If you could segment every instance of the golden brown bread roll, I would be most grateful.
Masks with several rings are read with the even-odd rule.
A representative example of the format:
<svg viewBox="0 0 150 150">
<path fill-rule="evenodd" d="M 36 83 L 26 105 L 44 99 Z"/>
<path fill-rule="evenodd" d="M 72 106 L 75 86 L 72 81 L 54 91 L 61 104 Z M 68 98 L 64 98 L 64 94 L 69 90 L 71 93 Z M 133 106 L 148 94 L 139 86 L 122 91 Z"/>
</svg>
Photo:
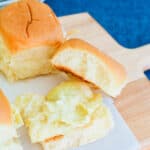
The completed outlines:
<svg viewBox="0 0 150 150">
<path fill-rule="evenodd" d="M 0 124 L 4 124 L 8 125 L 11 124 L 11 107 L 7 99 L 4 95 L 2 91 L 0 89 Z"/>
<path fill-rule="evenodd" d="M 117 96 L 119 94 L 125 83 L 127 78 L 127 75 L 124 67 L 116 61 L 102 52 L 98 50 L 98 49 L 86 42 L 82 40 L 78 39 L 69 39 L 71 40 L 66 41 L 62 44 L 54 55 L 52 59 L 52 63 L 57 69 L 62 70 L 66 72 L 72 73 L 74 75 L 80 78 L 93 84 L 97 87 L 102 89 L 103 91 L 109 95 L 113 96 Z"/>
<path fill-rule="evenodd" d="M 15 80 L 22 79 L 42 74 L 48 74 L 51 70 L 51 65 L 49 60 L 54 51 L 57 46 L 63 42 L 63 36 L 60 24 L 57 18 L 54 13 L 47 5 L 40 2 L 36 0 L 22 0 L 17 2 L 16 2 L 9 5 L 0 10 L 0 66 L 0 70 L 6 75 L 9 80 Z"/>
<path fill-rule="evenodd" d="M 22 126 L 23 123 L 21 118 L 19 114 L 15 109 L 13 110 L 10 104 L 5 96 L 1 90 L 0 91 L 0 136 L 0 149 L 3 150 L 22 150 L 22 147 L 19 142 L 18 137 L 16 130 L 18 127 Z M 3 135 L 5 136 L 2 136 Z"/>
</svg>

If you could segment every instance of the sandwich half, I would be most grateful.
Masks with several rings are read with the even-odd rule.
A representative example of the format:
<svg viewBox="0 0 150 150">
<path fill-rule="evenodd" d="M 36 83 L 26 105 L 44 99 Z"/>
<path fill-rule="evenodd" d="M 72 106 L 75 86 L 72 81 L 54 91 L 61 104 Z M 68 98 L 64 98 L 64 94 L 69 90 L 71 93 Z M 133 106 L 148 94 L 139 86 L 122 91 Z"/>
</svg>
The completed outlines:
<svg viewBox="0 0 150 150">
<path fill-rule="evenodd" d="M 15 107 L 10 105 L 7 99 L 3 93 L 4 92 L 0 91 L 0 149 L 3 150 L 22 150 L 22 147 L 19 142 L 18 137 L 16 130 L 18 128 L 22 126 L 23 124 L 23 122 L 19 113 Z"/>
<path fill-rule="evenodd" d="M 29 95 L 23 95 L 18 97 L 15 102 L 16 107 L 18 108 L 21 114 L 25 124 L 28 130 L 29 135 L 32 143 L 41 143 L 44 150 L 66 150 L 77 147 L 84 144 L 90 143 L 96 140 L 104 137 L 113 127 L 113 121 L 111 113 L 108 109 L 103 103 L 101 94 L 96 93 L 89 87 L 87 83 L 81 81 L 73 80 L 69 80 L 61 83 L 52 89 L 50 91 L 46 96 L 34 95 L 33 94 Z"/>
<path fill-rule="evenodd" d="M 105 93 L 109 95 L 114 97 L 120 94 L 120 93 L 126 82 L 127 78 L 127 76 L 125 68 L 115 60 L 110 57 L 99 50 L 90 44 L 82 40 L 78 39 L 71 39 L 66 41 L 59 47 L 57 51 L 54 55 L 51 62 L 57 69 L 71 74 L 87 82 L 91 83 L 98 88 L 102 89 Z"/>
<path fill-rule="evenodd" d="M 51 71 L 51 66 L 50 59 L 52 55 L 55 51 L 57 47 L 63 42 L 63 36 L 61 27 L 59 22 L 53 11 L 45 4 L 36 0 L 20 0 L 5 7 L 0 10 L 0 71 L 11 81 L 22 79 L 50 73 Z"/>
</svg>

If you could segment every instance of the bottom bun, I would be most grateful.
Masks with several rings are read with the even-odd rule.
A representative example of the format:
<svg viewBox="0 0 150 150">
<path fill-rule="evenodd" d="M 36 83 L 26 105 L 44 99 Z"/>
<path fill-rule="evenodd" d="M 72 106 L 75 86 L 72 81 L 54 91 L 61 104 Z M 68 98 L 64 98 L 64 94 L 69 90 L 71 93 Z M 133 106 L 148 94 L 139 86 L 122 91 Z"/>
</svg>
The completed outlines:
<svg viewBox="0 0 150 150">
<path fill-rule="evenodd" d="M 61 138 L 58 138 L 47 141 L 41 143 L 43 147 L 44 150 L 67 150 L 72 148 L 79 147 L 79 146 L 93 142 L 99 139 L 104 137 L 113 127 L 113 122 L 111 114 L 107 108 L 105 107 L 104 111 L 105 115 L 101 113 L 101 111 L 100 110 L 96 112 L 96 114 L 94 117 L 92 122 L 88 125 L 83 128 L 79 128 L 75 130 L 69 134 Z"/>
</svg>

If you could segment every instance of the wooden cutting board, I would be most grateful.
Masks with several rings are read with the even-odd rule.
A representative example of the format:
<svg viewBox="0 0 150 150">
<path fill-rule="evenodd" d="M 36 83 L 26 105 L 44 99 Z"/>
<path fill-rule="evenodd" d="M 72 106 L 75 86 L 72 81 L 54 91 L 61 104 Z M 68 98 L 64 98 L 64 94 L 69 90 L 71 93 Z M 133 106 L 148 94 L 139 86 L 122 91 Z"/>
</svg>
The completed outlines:
<svg viewBox="0 0 150 150">
<path fill-rule="evenodd" d="M 127 49 L 118 44 L 88 13 L 82 13 L 80 14 L 73 15 L 62 17 L 59 19 L 66 32 L 67 38 L 74 38 L 74 37 L 83 39 L 87 41 L 114 58 L 124 65 L 127 71 L 128 75 L 128 82 L 126 86 L 123 90 L 121 94 L 115 100 L 115 104 L 118 109 L 129 126 L 141 144 L 144 150 L 150 149 L 150 82 L 145 76 L 143 72 L 146 69 L 150 68 L 150 44 L 133 50 Z"/>
</svg>

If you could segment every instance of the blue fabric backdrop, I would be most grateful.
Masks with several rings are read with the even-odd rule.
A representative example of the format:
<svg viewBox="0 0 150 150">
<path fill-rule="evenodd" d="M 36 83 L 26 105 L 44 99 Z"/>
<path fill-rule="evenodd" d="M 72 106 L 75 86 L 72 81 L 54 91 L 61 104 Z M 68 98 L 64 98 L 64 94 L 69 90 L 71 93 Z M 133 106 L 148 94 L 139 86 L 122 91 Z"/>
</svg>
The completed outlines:
<svg viewBox="0 0 150 150">
<path fill-rule="evenodd" d="M 46 3 L 49 4 L 57 15 L 57 16 L 61 16 L 69 14 L 77 13 L 82 12 L 89 12 L 112 36 L 114 38 L 122 45 L 129 48 L 134 48 L 146 44 L 150 43 L 150 0 L 46 0 Z M 148 72 L 150 78 L 150 71 L 149 73 Z"/>
</svg>

